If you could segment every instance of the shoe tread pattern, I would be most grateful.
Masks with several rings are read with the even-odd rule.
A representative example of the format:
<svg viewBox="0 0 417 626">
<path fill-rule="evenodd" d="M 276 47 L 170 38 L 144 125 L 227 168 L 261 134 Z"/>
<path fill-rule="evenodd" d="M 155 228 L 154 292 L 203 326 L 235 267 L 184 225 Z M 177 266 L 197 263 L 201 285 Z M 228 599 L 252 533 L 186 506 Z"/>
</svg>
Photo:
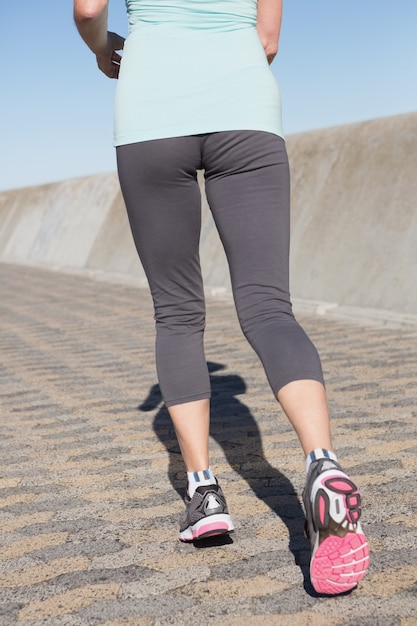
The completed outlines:
<svg viewBox="0 0 417 626">
<path fill-rule="evenodd" d="M 369 548 L 365 535 L 360 533 L 347 533 L 345 537 L 331 536 L 324 540 L 319 546 L 310 565 L 311 579 L 313 586 L 318 593 L 334 595 L 348 591 L 355 587 L 365 574 L 369 563 Z"/>
<path fill-rule="evenodd" d="M 314 588 L 319 593 L 332 595 L 345 592 L 355 587 L 365 574 L 369 563 L 369 547 L 365 536 L 358 525 L 361 513 L 361 498 L 356 486 L 348 477 L 337 475 L 322 477 L 321 482 L 322 487 L 316 493 L 313 505 L 314 524 L 318 532 L 318 546 L 313 555 L 310 567 L 311 580 Z M 338 499 L 338 507 L 342 501 L 345 515 L 342 520 L 337 521 L 331 517 L 332 500 L 336 500 L 335 495 Z"/>
</svg>

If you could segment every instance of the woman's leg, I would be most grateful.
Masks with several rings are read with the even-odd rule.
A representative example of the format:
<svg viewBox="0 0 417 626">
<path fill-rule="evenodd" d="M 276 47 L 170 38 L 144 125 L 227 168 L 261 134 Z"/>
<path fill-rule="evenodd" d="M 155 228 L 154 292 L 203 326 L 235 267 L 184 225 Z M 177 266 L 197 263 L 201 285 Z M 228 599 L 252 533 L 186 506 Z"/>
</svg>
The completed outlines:
<svg viewBox="0 0 417 626">
<path fill-rule="evenodd" d="M 238 132 L 213 135 L 206 140 L 203 161 L 206 172 L 206 188 L 208 200 L 228 257 L 236 306 L 243 331 L 263 363 L 269 382 L 298 436 L 307 459 L 307 478 L 303 498 L 306 510 L 307 528 L 312 547 L 310 570 L 313 585 L 319 593 L 336 594 L 353 588 L 364 575 L 369 562 L 369 549 L 359 521 L 361 512 L 360 497 L 356 486 L 341 469 L 332 450 L 327 403 L 319 357 L 312 343 L 293 317 L 288 288 L 289 216 L 289 173 L 284 141 L 268 133 Z"/>
<path fill-rule="evenodd" d="M 269 133 L 239 131 L 209 135 L 204 144 L 203 162 L 206 172 L 206 189 L 208 200 L 228 258 L 236 307 L 243 332 L 263 363 L 270 385 L 299 436 L 301 444 L 306 455 L 314 448 L 331 448 L 329 418 L 320 361 L 314 346 L 293 316 L 289 292 L 289 251 L 290 205 L 289 170 L 284 140 Z"/>
<path fill-rule="evenodd" d="M 208 399 L 201 400 L 170 406 L 168 409 L 175 428 L 178 441 L 186 468 L 188 472 L 197 472 L 209 468 L 209 449 L 210 403 Z"/>
<path fill-rule="evenodd" d="M 142 142 L 117 148 L 119 178 L 135 243 L 149 282 L 154 304 L 156 327 L 156 363 L 161 392 L 171 415 L 188 472 L 209 468 L 208 445 L 210 384 L 203 346 L 205 318 L 205 306 L 198 251 L 201 219 L 201 198 L 195 172 L 200 163 L 199 138 L 185 137 Z"/>
<path fill-rule="evenodd" d="M 296 380 L 287 384 L 278 391 L 277 398 L 290 421 L 298 437 L 303 450 L 306 457 L 313 449 L 322 448 L 333 451 L 326 394 L 323 384 L 313 380 Z"/>
<path fill-rule="evenodd" d="M 233 528 L 224 496 L 209 467 L 209 412 L 210 384 L 203 344 L 205 317 L 204 295 L 199 260 L 199 245 L 201 214 L 201 196 L 195 171 L 201 166 L 201 137 L 190 136 L 145 142 L 120 147 L 117 151 L 119 176 L 135 243 L 149 282 L 154 303 L 156 327 L 156 362 L 161 392 L 173 422 L 187 471 L 188 484 L 185 511 L 181 519 L 179 538 L 184 541 L 192 541 L 208 536 L 230 532 Z"/>
</svg>

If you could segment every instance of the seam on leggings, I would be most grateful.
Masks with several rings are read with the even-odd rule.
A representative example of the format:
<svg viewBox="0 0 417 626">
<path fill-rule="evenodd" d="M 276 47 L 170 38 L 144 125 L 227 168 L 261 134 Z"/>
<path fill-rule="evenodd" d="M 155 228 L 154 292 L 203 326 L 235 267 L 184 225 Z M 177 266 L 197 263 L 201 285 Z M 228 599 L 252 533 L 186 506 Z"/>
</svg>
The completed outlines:
<svg viewBox="0 0 417 626">
<path fill-rule="evenodd" d="M 168 407 L 176 405 L 199 400 L 204 399 L 211 399 L 211 392 L 201 392 L 201 393 L 190 395 L 184 396 L 168 401 L 164 401 L 165 406 Z"/>
</svg>

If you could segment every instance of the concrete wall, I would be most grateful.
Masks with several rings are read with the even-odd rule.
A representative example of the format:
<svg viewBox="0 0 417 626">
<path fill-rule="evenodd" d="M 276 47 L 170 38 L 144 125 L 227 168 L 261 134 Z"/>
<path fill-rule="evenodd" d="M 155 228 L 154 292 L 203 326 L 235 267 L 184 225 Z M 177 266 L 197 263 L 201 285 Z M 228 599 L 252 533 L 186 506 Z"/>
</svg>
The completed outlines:
<svg viewBox="0 0 417 626">
<path fill-rule="evenodd" d="M 287 141 L 292 173 L 292 241 L 291 264 L 293 297 L 300 299 L 325 301 L 347 306 L 382 309 L 388 312 L 417 315 L 417 113 L 403 115 L 290 136 Z M 105 272 L 129 277 L 141 283 L 145 281 L 131 238 L 116 175 L 111 173 L 0 193 L 0 260 L 4 262 L 34 263 L 54 267 Z M 201 239 L 201 257 L 206 286 L 217 291 L 230 290 L 226 262 L 203 194 L 203 223 Z"/>
<path fill-rule="evenodd" d="M 407 313 L 417 314 L 417 113 L 415 113 L 291 136 L 288 145 L 292 168 L 293 202 L 292 257 L 293 296 L 329 300 L 345 305 L 378 308 Z"/>
</svg>

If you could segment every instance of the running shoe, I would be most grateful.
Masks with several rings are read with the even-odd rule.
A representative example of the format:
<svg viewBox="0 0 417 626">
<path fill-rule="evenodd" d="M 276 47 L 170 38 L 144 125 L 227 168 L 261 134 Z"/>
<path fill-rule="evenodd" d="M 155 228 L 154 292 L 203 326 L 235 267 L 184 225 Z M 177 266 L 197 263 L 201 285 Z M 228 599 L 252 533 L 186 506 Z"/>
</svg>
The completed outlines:
<svg viewBox="0 0 417 626">
<path fill-rule="evenodd" d="M 312 584 L 317 593 L 330 595 L 339 594 L 353 589 L 364 576 L 369 564 L 369 547 L 360 523 L 361 509 L 361 498 L 357 487 L 347 476 L 336 461 L 326 458 L 319 458 L 311 463 L 308 473 L 303 498 L 306 514 L 306 534 L 312 545 L 312 553 L 310 565 L 310 575 Z"/>
<path fill-rule="evenodd" d="M 180 528 L 179 539 L 184 542 L 193 541 L 217 535 L 224 534 L 231 532 L 234 528 L 227 506 L 224 495 L 216 480 L 216 484 L 201 486 L 197 488 L 192 498 L 186 495 L 185 499 L 186 509 L 180 521 Z"/>
</svg>

